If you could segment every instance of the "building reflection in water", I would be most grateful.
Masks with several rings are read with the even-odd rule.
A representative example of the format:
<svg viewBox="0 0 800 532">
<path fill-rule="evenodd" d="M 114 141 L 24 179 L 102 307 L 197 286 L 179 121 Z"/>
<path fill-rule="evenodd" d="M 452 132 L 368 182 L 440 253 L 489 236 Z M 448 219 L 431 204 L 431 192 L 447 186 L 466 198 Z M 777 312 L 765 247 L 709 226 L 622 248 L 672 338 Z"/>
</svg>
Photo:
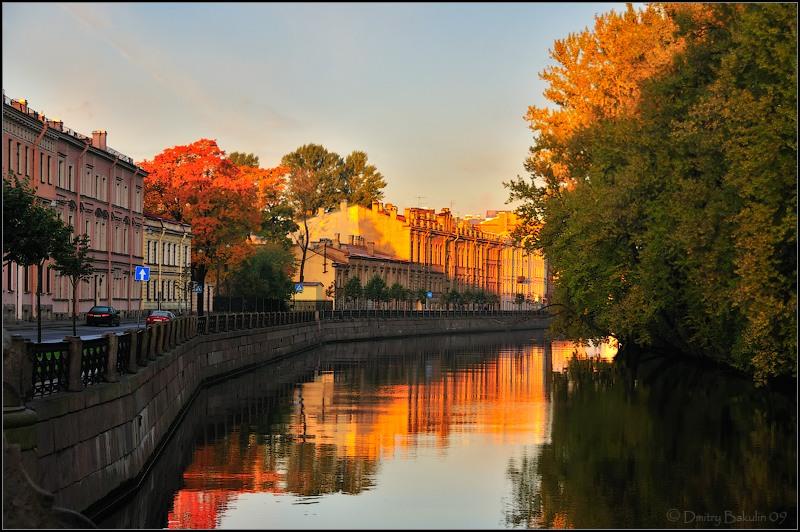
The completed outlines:
<svg viewBox="0 0 800 532">
<path fill-rule="evenodd" d="M 214 528 L 241 493 L 287 494 L 313 502 L 313 498 L 332 493 L 359 494 L 375 486 L 381 464 L 396 459 L 413 459 L 420 448 L 435 448 L 444 453 L 460 445 L 468 445 L 472 436 L 479 435 L 490 445 L 540 445 L 550 441 L 550 388 L 552 367 L 550 353 L 543 342 L 531 343 L 529 337 L 526 345 L 493 344 L 480 348 L 441 351 L 430 354 L 408 354 L 365 357 L 353 365 L 334 356 L 329 363 L 321 360 L 311 380 L 296 385 L 284 402 L 288 407 L 282 415 L 274 416 L 269 423 L 235 423 L 220 437 L 206 434 L 194 450 L 188 467 L 183 471 L 183 487 L 175 493 L 167 524 L 168 528 Z"/>
</svg>

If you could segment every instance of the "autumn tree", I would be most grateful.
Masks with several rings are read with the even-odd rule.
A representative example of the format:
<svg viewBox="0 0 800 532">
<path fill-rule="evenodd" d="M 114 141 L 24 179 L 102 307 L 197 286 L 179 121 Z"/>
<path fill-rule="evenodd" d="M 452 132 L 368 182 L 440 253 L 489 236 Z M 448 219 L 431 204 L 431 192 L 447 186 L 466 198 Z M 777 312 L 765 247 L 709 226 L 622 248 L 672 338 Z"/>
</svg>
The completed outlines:
<svg viewBox="0 0 800 532">
<path fill-rule="evenodd" d="M 294 220 L 294 213 L 286 198 L 286 177 L 289 169 L 283 165 L 271 168 L 260 168 L 259 159 L 257 155 L 235 152 L 230 155 L 229 159 L 240 168 L 244 179 L 251 180 L 256 188 L 257 200 L 257 207 L 261 216 L 260 228 L 255 232 L 258 236 L 270 242 L 279 243 L 288 249 L 291 245 L 290 234 L 297 231 L 298 227 Z"/>
<path fill-rule="evenodd" d="M 149 173 L 145 180 L 145 211 L 192 225 L 193 240 L 192 259 L 193 280 L 203 286 L 210 270 L 237 256 L 245 257 L 246 253 L 225 252 L 231 249 L 245 251 L 245 238 L 258 229 L 260 220 L 257 204 L 257 195 L 253 181 L 245 177 L 239 167 L 229 160 L 214 140 L 201 139 L 191 144 L 168 148 L 151 160 L 139 164 Z M 203 302 L 203 292 L 198 295 L 198 308 L 202 316 Z"/>
</svg>

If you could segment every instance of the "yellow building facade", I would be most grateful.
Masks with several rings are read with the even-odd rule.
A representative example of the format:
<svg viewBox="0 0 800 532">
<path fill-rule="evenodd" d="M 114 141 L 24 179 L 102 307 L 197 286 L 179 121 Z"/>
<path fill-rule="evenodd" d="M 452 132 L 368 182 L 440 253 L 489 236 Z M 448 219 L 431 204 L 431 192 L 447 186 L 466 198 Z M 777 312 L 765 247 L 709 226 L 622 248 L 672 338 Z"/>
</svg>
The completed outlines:
<svg viewBox="0 0 800 532">
<path fill-rule="evenodd" d="M 529 253 L 513 243 L 510 233 L 517 222 L 513 213 L 503 212 L 480 223 L 458 219 L 446 208 L 437 213 L 434 209 L 407 208 L 401 215 L 395 205 L 373 202 L 371 208 L 341 202 L 338 209 L 327 212 L 321 211 L 308 220 L 310 243 L 304 274 L 305 281 L 321 281 L 332 295 L 352 276 L 359 277 L 363 285 L 372 275 L 380 275 L 390 287 L 395 281 L 412 290 L 425 289 L 433 292 L 433 303 L 437 303 L 445 291 L 477 288 L 499 295 L 501 309 L 519 308 L 516 294 L 521 294 L 525 301 L 521 308 L 529 308 L 548 301 L 548 273 L 546 261 L 541 255 Z M 301 252 L 298 245 L 295 252 L 299 260 Z"/>
<path fill-rule="evenodd" d="M 189 282 L 191 278 L 191 262 L 192 234 L 190 225 L 145 214 L 145 229 L 143 243 L 144 265 L 150 268 L 150 281 L 139 283 L 142 294 L 142 310 L 148 311 L 158 309 L 171 311 L 180 314 L 185 314 L 196 310 L 197 295 L 191 289 Z"/>
</svg>

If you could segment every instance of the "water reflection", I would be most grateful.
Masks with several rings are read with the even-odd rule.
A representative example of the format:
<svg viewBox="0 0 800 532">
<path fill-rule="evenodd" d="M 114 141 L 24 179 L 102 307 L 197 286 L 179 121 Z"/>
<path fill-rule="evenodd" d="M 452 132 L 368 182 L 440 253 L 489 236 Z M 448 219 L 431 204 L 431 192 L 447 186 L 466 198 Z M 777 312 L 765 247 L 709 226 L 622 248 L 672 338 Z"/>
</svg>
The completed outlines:
<svg viewBox="0 0 800 532">
<path fill-rule="evenodd" d="M 571 360 L 565 373 L 555 376 L 553 384 L 553 421 L 551 442 L 536 448 L 528 448 L 508 462 L 507 474 L 513 491 L 505 510 L 506 527 L 567 528 L 673 527 L 680 528 L 759 528 L 796 527 L 796 409 L 793 400 L 781 395 L 758 392 L 744 379 L 693 366 L 653 362 L 641 369 L 635 386 L 630 386 L 630 379 L 610 363 L 593 360 Z"/>
<path fill-rule="evenodd" d="M 675 367 L 644 368 L 634 381 L 603 361 L 613 356 L 614 345 L 578 347 L 569 342 L 515 334 L 423 338 L 327 346 L 211 387 L 201 393 L 138 494 L 128 504 L 100 524 L 110 527 L 229 528 L 434 528 L 696 526 L 665 519 L 666 510 L 754 509 L 762 512 L 788 510 L 796 522 L 794 433 L 797 419 L 774 398 L 755 393 L 747 383 L 711 372 L 697 374 Z"/>
</svg>

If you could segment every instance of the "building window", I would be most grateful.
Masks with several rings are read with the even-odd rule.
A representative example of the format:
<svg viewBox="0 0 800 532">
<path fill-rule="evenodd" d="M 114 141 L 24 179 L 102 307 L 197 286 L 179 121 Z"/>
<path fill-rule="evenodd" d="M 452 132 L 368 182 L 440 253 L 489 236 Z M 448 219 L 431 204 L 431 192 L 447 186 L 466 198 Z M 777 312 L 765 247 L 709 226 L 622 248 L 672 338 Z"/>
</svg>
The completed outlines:
<svg viewBox="0 0 800 532">
<path fill-rule="evenodd" d="M 73 191 L 74 191 L 73 182 L 73 166 L 69 164 L 68 169 L 68 173 L 67 175 L 68 179 L 67 186 L 68 190 Z"/>
<path fill-rule="evenodd" d="M 51 156 L 47 155 L 47 180 L 48 184 L 52 184 L 51 171 Z"/>
<path fill-rule="evenodd" d="M 20 158 L 20 149 L 21 145 L 18 141 L 16 144 L 16 171 L 19 175 L 21 173 Z"/>
<path fill-rule="evenodd" d="M 46 292 L 47 294 L 51 294 L 51 278 L 52 272 L 49 267 L 48 267 L 45 274 L 46 276 Z"/>
<path fill-rule="evenodd" d="M 24 267 L 24 291 L 27 293 L 31 292 L 30 291 L 30 278 L 29 273 L 30 267 Z"/>
<path fill-rule="evenodd" d="M 126 227 L 124 228 L 123 229 L 123 253 L 127 253 L 128 249 L 128 234 L 127 227 Z"/>
<path fill-rule="evenodd" d="M 8 147 L 7 156 L 8 166 L 7 170 L 9 171 L 13 171 L 12 164 L 12 140 L 8 138 Z"/>
<path fill-rule="evenodd" d="M 40 182 L 43 183 L 45 182 L 44 159 L 44 155 L 40 150 L 40 163 L 39 168 L 40 172 Z"/>
<path fill-rule="evenodd" d="M 12 273 L 15 268 L 13 263 L 8 263 L 7 266 L 7 289 L 9 292 L 13 292 L 12 279 Z"/>
<path fill-rule="evenodd" d="M 188 246 L 184 246 L 184 264 L 187 266 L 191 265 L 190 264 L 190 258 L 188 248 Z"/>
<path fill-rule="evenodd" d="M 63 172 L 64 161 L 60 159 L 58 160 L 57 177 L 57 186 L 61 188 L 64 188 L 63 177 L 64 179 Z"/>
<path fill-rule="evenodd" d="M 24 152 L 25 158 L 24 164 L 25 170 L 25 175 L 29 177 L 29 151 L 28 146 L 25 146 L 25 154 Z"/>
</svg>

